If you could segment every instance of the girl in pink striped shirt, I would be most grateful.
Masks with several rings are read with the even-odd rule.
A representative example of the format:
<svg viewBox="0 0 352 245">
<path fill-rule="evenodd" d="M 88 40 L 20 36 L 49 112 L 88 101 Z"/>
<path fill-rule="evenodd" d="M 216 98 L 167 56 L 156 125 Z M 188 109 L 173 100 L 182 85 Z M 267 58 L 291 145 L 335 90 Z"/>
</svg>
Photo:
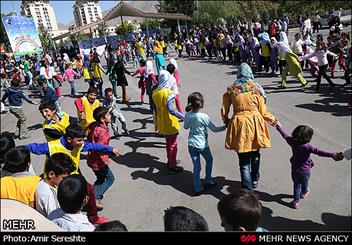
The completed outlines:
<svg viewBox="0 0 352 245">
<path fill-rule="evenodd" d="M 74 77 L 75 75 L 79 77 L 80 76 L 77 72 L 72 69 L 72 64 L 68 62 L 67 67 L 63 75 L 63 79 L 64 81 L 66 80 L 70 83 L 71 89 L 71 96 L 74 96 L 79 94 L 76 92 L 75 83 Z"/>
</svg>

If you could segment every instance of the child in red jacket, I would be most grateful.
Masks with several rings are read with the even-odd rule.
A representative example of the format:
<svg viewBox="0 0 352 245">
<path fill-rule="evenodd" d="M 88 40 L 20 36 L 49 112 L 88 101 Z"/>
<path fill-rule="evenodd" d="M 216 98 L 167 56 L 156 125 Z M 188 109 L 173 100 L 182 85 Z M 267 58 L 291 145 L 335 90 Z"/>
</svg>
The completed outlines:
<svg viewBox="0 0 352 245">
<path fill-rule="evenodd" d="M 102 200 L 104 194 L 113 183 L 115 179 L 113 174 L 108 165 L 109 163 L 109 155 L 103 155 L 97 152 L 89 152 L 87 159 L 87 164 L 93 171 L 98 179 L 94 183 L 94 187 L 95 191 L 97 207 L 103 207 Z M 96 121 L 92 123 L 88 126 L 88 140 L 93 143 L 98 143 L 104 145 L 109 145 L 110 138 L 109 131 L 109 123 L 111 123 L 111 110 L 106 107 L 98 107 L 93 111 L 93 116 Z"/>
</svg>

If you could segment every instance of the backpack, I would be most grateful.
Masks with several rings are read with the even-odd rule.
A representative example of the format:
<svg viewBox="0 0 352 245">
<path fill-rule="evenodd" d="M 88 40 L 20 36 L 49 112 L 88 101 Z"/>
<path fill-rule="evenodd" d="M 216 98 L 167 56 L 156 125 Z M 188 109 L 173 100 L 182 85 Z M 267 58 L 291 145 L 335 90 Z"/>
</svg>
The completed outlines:
<svg viewBox="0 0 352 245">
<path fill-rule="evenodd" d="M 270 36 L 275 36 L 277 35 L 277 31 L 278 25 L 274 22 L 272 22 L 270 26 L 269 31 Z"/>
</svg>

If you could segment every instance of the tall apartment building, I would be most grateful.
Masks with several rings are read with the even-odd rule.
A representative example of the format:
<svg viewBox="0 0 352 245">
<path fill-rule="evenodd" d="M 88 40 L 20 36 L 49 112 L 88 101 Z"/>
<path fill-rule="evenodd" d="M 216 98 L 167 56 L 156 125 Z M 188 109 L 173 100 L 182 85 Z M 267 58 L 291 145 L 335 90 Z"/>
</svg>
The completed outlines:
<svg viewBox="0 0 352 245">
<path fill-rule="evenodd" d="M 39 30 L 39 24 L 42 24 L 48 31 L 52 33 L 53 32 L 58 31 L 58 27 L 56 18 L 54 10 L 52 6 L 51 7 L 48 0 L 33 1 L 31 0 L 22 0 L 21 9 L 21 15 L 26 16 L 32 16 L 34 20 L 37 30 Z"/>
<path fill-rule="evenodd" d="M 91 23 L 99 20 L 103 18 L 102 13 L 102 11 L 98 0 L 92 0 L 94 1 L 86 0 L 76 0 L 76 1 L 73 7 L 74 9 L 73 13 L 76 25 L 76 27 L 80 27 Z"/>
</svg>

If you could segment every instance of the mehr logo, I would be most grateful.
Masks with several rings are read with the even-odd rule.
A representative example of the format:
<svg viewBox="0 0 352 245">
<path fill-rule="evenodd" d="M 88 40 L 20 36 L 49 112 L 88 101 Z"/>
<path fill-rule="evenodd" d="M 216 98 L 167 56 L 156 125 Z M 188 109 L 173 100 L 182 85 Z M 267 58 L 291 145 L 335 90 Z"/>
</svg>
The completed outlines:
<svg viewBox="0 0 352 245">
<path fill-rule="evenodd" d="M 252 242 L 256 242 L 256 235 L 253 235 L 249 234 L 247 235 L 241 235 L 240 238 L 241 242 L 246 243 Z"/>
<path fill-rule="evenodd" d="M 10 219 L 8 220 L 4 219 L 3 222 L 2 226 L 2 230 L 35 230 L 34 221 L 35 220 L 27 219 L 23 220 L 19 219 Z"/>
</svg>

